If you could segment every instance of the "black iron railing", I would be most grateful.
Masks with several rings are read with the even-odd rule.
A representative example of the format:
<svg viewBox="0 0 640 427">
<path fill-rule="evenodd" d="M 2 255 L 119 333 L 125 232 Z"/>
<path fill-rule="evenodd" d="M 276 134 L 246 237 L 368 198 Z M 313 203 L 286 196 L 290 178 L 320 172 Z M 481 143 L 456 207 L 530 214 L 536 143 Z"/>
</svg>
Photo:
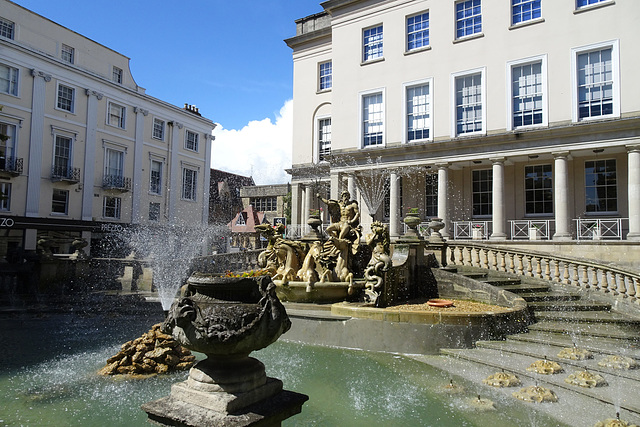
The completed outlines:
<svg viewBox="0 0 640 427">
<path fill-rule="evenodd" d="M 23 172 L 23 158 L 0 158 L 0 171 L 11 174 L 18 175 Z"/>
<path fill-rule="evenodd" d="M 57 166 L 53 165 L 52 168 L 51 179 L 54 181 L 61 181 L 80 182 L 80 168 L 69 167 Z"/>
<path fill-rule="evenodd" d="M 103 189 L 115 189 L 123 191 L 131 191 L 131 178 L 124 177 L 119 175 L 105 175 L 103 178 Z"/>
</svg>

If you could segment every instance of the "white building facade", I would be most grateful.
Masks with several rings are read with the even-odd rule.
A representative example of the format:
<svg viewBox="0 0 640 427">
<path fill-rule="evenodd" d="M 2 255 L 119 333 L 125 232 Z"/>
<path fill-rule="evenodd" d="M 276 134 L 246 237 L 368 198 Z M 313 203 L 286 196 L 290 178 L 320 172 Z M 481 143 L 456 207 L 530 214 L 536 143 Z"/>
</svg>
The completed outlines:
<svg viewBox="0 0 640 427">
<path fill-rule="evenodd" d="M 402 218 L 409 208 L 417 208 L 425 221 L 438 216 L 447 224 L 443 234 L 450 239 L 471 238 L 476 229 L 482 238 L 494 240 L 529 239 L 534 228 L 539 238 L 559 241 L 597 239 L 640 240 L 640 86 L 636 78 L 640 60 L 635 44 L 640 40 L 640 2 L 615 0 L 367 0 L 331 0 L 320 3 L 325 11 L 297 20 L 297 35 L 285 41 L 293 50 L 294 80 L 294 109 L 292 188 L 292 223 L 305 225 L 309 209 L 317 207 L 318 183 L 323 183 L 334 199 L 347 188 L 367 212 L 357 181 L 370 168 L 378 169 L 385 180 L 385 202 L 374 218 L 389 223 L 392 236 L 402 234 Z"/>
<path fill-rule="evenodd" d="M 201 116 L 197 109 L 189 105 L 180 108 L 145 94 L 145 90 L 136 84 L 129 68 L 129 58 L 7 0 L 0 1 L 0 132 L 9 138 L 0 143 L 0 190 L 3 195 L 0 205 L 0 255 L 35 250 L 38 240 L 48 237 L 63 243 L 80 237 L 90 241 L 133 224 L 206 224 L 208 219 L 208 200 L 212 121 Z"/>
</svg>

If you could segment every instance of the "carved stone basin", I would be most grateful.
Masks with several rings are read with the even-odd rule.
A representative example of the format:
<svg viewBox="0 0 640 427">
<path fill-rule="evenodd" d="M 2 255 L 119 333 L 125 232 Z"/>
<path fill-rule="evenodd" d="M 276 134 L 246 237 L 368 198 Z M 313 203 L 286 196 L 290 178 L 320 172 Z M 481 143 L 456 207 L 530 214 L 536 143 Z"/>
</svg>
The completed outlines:
<svg viewBox="0 0 640 427">
<path fill-rule="evenodd" d="M 275 280 L 276 288 L 276 293 L 279 299 L 283 301 L 293 302 L 316 303 L 335 303 L 354 299 L 366 285 L 361 281 L 354 281 L 352 286 L 353 290 L 351 296 L 349 293 L 349 282 L 317 282 L 310 284 L 308 282 L 294 281 L 290 281 L 285 284 L 280 280 Z"/>
<path fill-rule="evenodd" d="M 162 328 L 163 332 L 170 334 L 182 345 L 190 350 L 203 353 L 210 357 L 214 356 L 247 355 L 252 351 L 261 349 L 276 341 L 281 334 L 289 330 L 291 323 L 284 308 L 276 296 L 274 284 L 268 276 L 253 278 L 228 278 L 196 273 L 188 279 L 184 296 L 172 306 Z"/>
</svg>

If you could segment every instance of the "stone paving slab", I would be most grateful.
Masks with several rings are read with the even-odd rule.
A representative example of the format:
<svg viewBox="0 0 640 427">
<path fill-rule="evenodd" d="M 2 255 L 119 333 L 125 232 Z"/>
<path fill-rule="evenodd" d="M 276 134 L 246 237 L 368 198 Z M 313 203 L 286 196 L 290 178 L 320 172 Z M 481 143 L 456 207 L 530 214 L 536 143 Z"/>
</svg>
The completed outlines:
<svg viewBox="0 0 640 427">
<path fill-rule="evenodd" d="M 540 331 L 531 331 L 527 333 L 509 335 L 506 340 L 515 340 L 536 343 L 549 344 L 564 347 L 571 347 L 574 343 L 578 346 L 598 353 L 615 354 L 622 354 L 640 361 L 640 346 L 634 345 L 627 340 L 623 340 L 599 337 L 549 333 Z"/>
<path fill-rule="evenodd" d="M 570 374 L 581 369 L 560 364 L 566 368 L 561 373 L 549 375 L 530 373 L 525 369 L 540 358 L 512 353 L 507 353 L 496 350 L 484 348 L 475 349 L 442 349 L 444 354 L 493 367 L 498 371 L 502 369 L 516 374 L 522 380 L 526 377 L 535 382 L 548 384 L 553 387 L 554 391 L 561 388 L 575 393 L 584 395 L 600 401 L 619 406 L 640 416 L 640 396 L 637 392 L 640 388 L 640 382 L 634 379 L 610 375 L 603 375 L 608 384 L 607 386 L 591 388 L 585 388 L 568 384 L 564 380 Z"/>
<path fill-rule="evenodd" d="M 582 394 L 576 393 L 569 389 L 553 387 L 559 399 L 558 403 L 537 404 L 522 402 L 521 404 L 531 408 L 535 411 L 541 411 L 553 417 L 561 423 L 575 427 L 593 427 L 598 421 L 602 421 L 608 418 L 615 418 L 615 406 Z M 528 377 L 522 377 L 523 384 L 519 387 L 497 388 L 485 385 L 481 382 L 486 377 L 499 371 L 494 367 L 478 364 L 467 360 L 451 357 L 416 355 L 410 357 L 450 373 L 454 380 L 461 377 L 477 385 L 478 390 L 471 390 L 495 400 L 504 399 L 515 399 L 511 394 L 525 386 L 535 385 L 535 380 Z M 640 415 L 622 409 L 621 419 L 634 424 L 640 425 Z M 549 386 L 543 381 L 538 381 L 541 386 Z"/>
</svg>

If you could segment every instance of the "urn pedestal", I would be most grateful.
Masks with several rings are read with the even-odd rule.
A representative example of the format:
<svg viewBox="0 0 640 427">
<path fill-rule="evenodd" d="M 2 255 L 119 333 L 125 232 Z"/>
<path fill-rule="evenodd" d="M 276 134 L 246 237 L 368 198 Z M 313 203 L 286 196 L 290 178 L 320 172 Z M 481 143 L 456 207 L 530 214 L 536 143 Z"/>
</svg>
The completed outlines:
<svg viewBox="0 0 640 427">
<path fill-rule="evenodd" d="M 221 278 L 197 273 L 189 278 L 183 297 L 172 306 L 162 328 L 163 332 L 170 334 L 182 345 L 190 350 L 206 354 L 207 358 L 197 363 L 190 371 L 187 380 L 173 385 L 169 396 L 143 405 L 143 409 L 148 413 L 149 419 L 161 425 L 198 426 L 245 426 L 256 425 L 279 426 L 281 421 L 299 412 L 308 396 L 284 390 L 280 379 L 266 377 L 264 365 L 258 360 L 248 356 L 251 352 L 268 346 L 289 329 L 291 324 L 284 308 L 275 294 L 275 286 L 268 276 L 253 278 Z"/>
</svg>

